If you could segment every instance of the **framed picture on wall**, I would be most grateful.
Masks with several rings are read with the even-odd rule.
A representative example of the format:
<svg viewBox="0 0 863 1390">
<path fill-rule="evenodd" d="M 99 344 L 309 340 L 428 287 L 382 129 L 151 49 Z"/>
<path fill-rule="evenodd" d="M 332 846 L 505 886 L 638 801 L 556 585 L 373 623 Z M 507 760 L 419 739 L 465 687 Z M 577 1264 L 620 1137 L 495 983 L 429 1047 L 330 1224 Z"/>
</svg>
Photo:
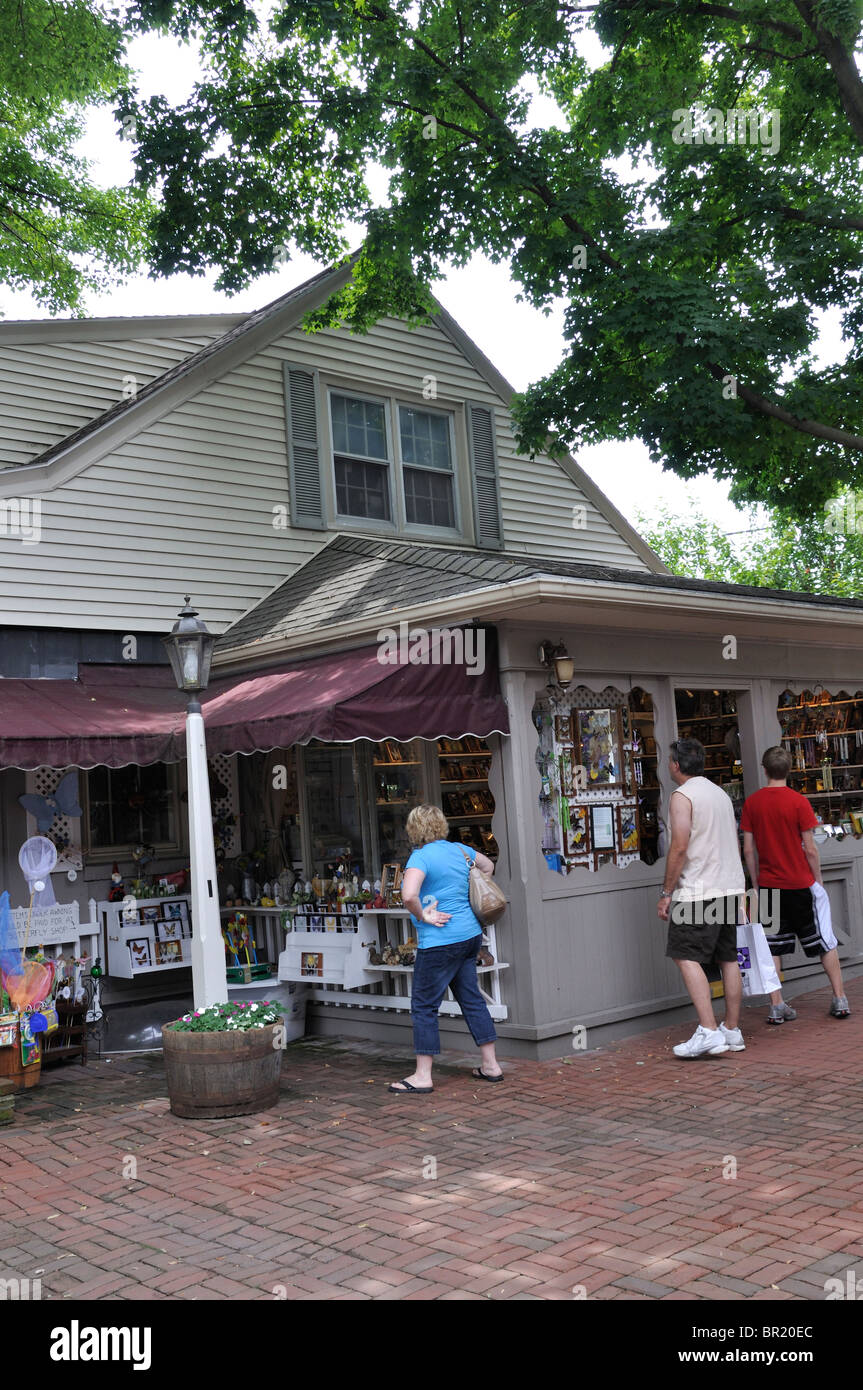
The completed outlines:
<svg viewBox="0 0 863 1390">
<path fill-rule="evenodd" d="M 617 847 L 616 838 L 615 813 L 615 807 L 610 805 L 591 805 L 590 810 L 590 819 L 591 841 L 594 852 L 609 851 L 614 852 Z"/>
<path fill-rule="evenodd" d="M 565 855 L 570 856 L 582 855 L 590 850 L 590 825 L 588 808 L 584 806 L 570 807 L 569 810 L 571 826 L 570 830 L 564 832 L 565 838 Z"/>
<path fill-rule="evenodd" d="M 619 805 L 616 809 L 618 824 L 618 849 L 621 854 L 637 853 L 639 848 L 639 838 L 637 816 L 637 808 Z"/>
<path fill-rule="evenodd" d="M 571 744 L 573 740 L 574 731 L 573 727 L 574 721 L 572 716 L 555 716 L 555 737 L 558 743 L 565 744 Z"/>
<path fill-rule="evenodd" d="M 585 769 L 587 789 L 620 788 L 624 786 L 618 709 L 603 708 L 577 711 L 578 736 L 577 741 L 577 756 Z"/>
</svg>

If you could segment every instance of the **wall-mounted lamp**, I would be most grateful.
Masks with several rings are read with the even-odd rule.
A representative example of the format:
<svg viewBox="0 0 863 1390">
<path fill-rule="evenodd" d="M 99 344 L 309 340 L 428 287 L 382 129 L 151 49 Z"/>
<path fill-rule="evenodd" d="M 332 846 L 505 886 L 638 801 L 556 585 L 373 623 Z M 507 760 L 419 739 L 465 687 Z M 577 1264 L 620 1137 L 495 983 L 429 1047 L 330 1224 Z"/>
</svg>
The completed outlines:
<svg viewBox="0 0 863 1390">
<path fill-rule="evenodd" d="M 553 680 L 563 691 L 571 684 L 574 674 L 575 660 L 568 654 L 562 641 L 555 646 L 546 639 L 539 648 L 538 655 L 540 664 L 549 668 L 553 667 Z"/>
</svg>

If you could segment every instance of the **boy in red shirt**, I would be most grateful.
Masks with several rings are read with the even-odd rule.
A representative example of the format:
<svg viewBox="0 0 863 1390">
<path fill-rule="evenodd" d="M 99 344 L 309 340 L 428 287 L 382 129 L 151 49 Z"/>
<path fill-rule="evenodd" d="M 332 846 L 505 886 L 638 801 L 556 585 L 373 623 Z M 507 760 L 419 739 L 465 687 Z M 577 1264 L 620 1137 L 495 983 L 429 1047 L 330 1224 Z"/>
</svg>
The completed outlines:
<svg viewBox="0 0 863 1390">
<path fill-rule="evenodd" d="M 792 759 L 786 749 L 775 745 L 765 751 L 761 762 L 768 779 L 766 786 L 745 800 L 740 823 L 744 834 L 744 856 L 753 888 L 779 889 L 779 930 L 769 938 L 777 971 L 781 971 L 783 955 L 793 952 L 798 939 L 807 958 L 820 956 L 834 992 L 829 1014 L 842 1019 L 851 1013 L 844 992 L 835 936 L 832 931 L 829 900 L 822 882 L 819 854 L 812 833 L 818 822 L 807 799 L 786 785 Z M 783 1002 L 781 990 L 772 993 L 768 1024 L 781 1024 L 796 1018 L 796 1012 Z"/>
</svg>

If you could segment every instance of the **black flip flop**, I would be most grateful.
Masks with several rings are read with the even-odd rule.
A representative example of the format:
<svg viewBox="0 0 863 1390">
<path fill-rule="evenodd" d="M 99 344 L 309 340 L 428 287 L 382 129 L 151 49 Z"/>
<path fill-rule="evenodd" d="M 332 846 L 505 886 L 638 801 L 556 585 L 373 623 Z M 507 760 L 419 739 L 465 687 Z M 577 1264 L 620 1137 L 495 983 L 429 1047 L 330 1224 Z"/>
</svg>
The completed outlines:
<svg viewBox="0 0 863 1390">
<path fill-rule="evenodd" d="M 428 1087 L 417 1087 L 408 1082 L 405 1078 L 400 1084 L 396 1083 L 391 1084 L 388 1088 L 389 1092 L 400 1095 L 415 1093 L 413 1094 L 423 1094 L 430 1093 L 434 1090 L 434 1086 Z"/>
<path fill-rule="evenodd" d="M 473 1077 L 477 1079 L 481 1079 L 485 1081 L 494 1083 L 501 1082 L 504 1078 L 504 1074 L 502 1073 L 496 1076 L 490 1076 L 484 1073 L 481 1068 L 473 1068 L 472 1073 Z"/>
</svg>

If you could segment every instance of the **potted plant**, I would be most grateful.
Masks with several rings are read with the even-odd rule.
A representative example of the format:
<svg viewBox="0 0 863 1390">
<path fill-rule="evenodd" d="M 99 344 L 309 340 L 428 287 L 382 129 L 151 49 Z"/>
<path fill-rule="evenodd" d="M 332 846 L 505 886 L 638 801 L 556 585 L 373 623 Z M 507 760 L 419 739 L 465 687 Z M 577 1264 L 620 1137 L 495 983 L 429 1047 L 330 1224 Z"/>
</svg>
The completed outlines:
<svg viewBox="0 0 863 1390">
<path fill-rule="evenodd" d="M 269 1001 L 224 1003 L 197 1010 L 161 1027 L 167 1083 L 172 1113 L 185 1118 L 220 1118 L 248 1114 L 269 1108 L 277 1102 L 285 1029 L 280 1005 Z"/>
</svg>

